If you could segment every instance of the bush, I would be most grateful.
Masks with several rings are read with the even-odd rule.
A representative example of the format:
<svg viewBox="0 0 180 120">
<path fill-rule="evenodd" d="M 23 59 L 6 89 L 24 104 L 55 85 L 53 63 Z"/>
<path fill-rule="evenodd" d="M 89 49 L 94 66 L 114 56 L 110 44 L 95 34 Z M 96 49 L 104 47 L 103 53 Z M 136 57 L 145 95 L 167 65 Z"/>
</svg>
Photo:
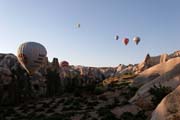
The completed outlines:
<svg viewBox="0 0 180 120">
<path fill-rule="evenodd" d="M 70 105 L 74 100 L 75 99 L 71 97 L 67 99 L 64 103 L 64 105 Z"/>
<path fill-rule="evenodd" d="M 128 95 L 129 97 L 127 98 L 129 98 L 133 97 L 138 89 L 137 87 L 129 86 L 128 87 L 128 91 L 129 89 Z"/>
<path fill-rule="evenodd" d="M 98 102 L 97 101 L 91 102 L 88 101 L 87 104 L 87 106 L 94 106 L 98 105 Z"/>
<path fill-rule="evenodd" d="M 103 95 L 98 98 L 103 101 L 108 101 L 108 98 L 104 95 Z"/>
<path fill-rule="evenodd" d="M 102 116 L 110 112 L 110 110 L 106 108 L 103 107 L 98 109 L 98 113 L 101 117 Z"/>
<path fill-rule="evenodd" d="M 105 90 L 101 87 L 96 87 L 94 90 L 94 94 L 99 95 L 105 92 Z"/>
<path fill-rule="evenodd" d="M 110 110 L 110 109 L 102 107 L 103 108 L 99 108 L 98 111 L 99 116 L 103 117 L 102 118 L 101 120 L 118 120 L 115 116 Z"/>
<path fill-rule="evenodd" d="M 30 119 L 32 120 L 44 120 L 46 116 L 43 114 L 41 114 L 36 116 L 32 118 Z"/>
<path fill-rule="evenodd" d="M 128 112 L 124 112 L 121 116 L 121 118 L 120 116 L 121 120 L 133 120 L 134 116 L 132 113 Z"/>
<path fill-rule="evenodd" d="M 106 114 L 105 116 L 103 116 L 101 120 L 118 120 L 115 116 L 114 114 L 110 113 Z"/>
<path fill-rule="evenodd" d="M 120 116 L 120 120 L 146 120 L 147 116 L 145 115 L 145 111 L 143 110 L 141 111 L 140 111 L 136 114 L 135 115 L 129 112 L 125 112 Z"/>
<path fill-rule="evenodd" d="M 145 115 L 145 111 L 143 110 L 139 111 L 135 116 L 136 120 L 144 120 L 148 117 Z"/>
<path fill-rule="evenodd" d="M 160 83 L 159 86 L 154 85 L 152 88 L 151 87 L 149 91 L 152 96 L 152 99 L 151 100 L 154 105 L 157 106 L 164 97 L 172 91 L 172 89 L 170 87 L 162 86 Z"/>
<path fill-rule="evenodd" d="M 137 87 L 128 86 L 126 91 L 125 91 L 121 93 L 120 92 L 120 97 L 122 95 L 123 96 L 127 99 L 129 99 L 134 96 L 136 92 L 138 89 Z"/>
<path fill-rule="evenodd" d="M 62 114 L 54 113 L 54 114 L 50 116 L 43 119 L 44 120 L 68 120 L 67 116 L 66 116 Z"/>
</svg>

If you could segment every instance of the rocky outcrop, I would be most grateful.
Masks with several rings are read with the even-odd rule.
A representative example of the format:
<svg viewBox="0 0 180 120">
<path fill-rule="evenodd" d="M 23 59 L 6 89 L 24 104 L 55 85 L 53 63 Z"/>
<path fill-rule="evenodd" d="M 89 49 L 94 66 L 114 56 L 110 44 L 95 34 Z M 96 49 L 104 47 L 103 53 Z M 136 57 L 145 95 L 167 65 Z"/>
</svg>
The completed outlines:
<svg viewBox="0 0 180 120">
<path fill-rule="evenodd" d="M 168 61 L 169 57 L 168 59 L 168 54 L 161 54 L 160 59 L 160 63 L 164 63 L 164 62 Z"/>
<path fill-rule="evenodd" d="M 134 103 L 137 105 L 142 107 L 143 108 L 147 108 L 151 106 L 151 101 L 150 103 L 151 97 L 151 96 L 149 92 L 149 89 L 153 87 L 154 85 L 158 85 L 160 84 L 163 86 L 167 86 L 173 88 L 171 89 L 175 89 L 179 84 L 180 86 L 180 57 L 176 57 L 178 58 L 174 58 L 164 63 L 159 64 L 146 70 L 140 74 L 136 79 L 135 77 L 135 81 L 134 85 L 137 86 L 141 86 L 138 90 L 134 97 L 130 99 L 130 101 L 128 102 Z M 146 104 L 143 104 L 144 103 Z"/>
<path fill-rule="evenodd" d="M 92 84 L 100 82 L 105 79 L 104 73 L 101 71 L 101 69 L 94 67 L 90 67 L 78 66 L 74 69 L 78 71 L 79 71 L 81 79 L 81 84 L 82 82 L 83 86 L 88 84 Z"/>
<path fill-rule="evenodd" d="M 159 57 L 151 57 L 149 56 L 151 55 L 147 54 L 144 60 L 136 66 L 135 70 L 137 74 L 140 73 L 145 70 L 149 68 L 154 65 L 159 63 L 158 60 L 159 62 Z"/>
<path fill-rule="evenodd" d="M 122 64 L 120 64 L 117 68 L 116 73 L 118 73 L 125 69 L 127 66 Z"/>
<path fill-rule="evenodd" d="M 11 54 L 1 54 L 1 58 L 3 59 L 0 59 L 0 66 L 4 68 L 8 68 L 10 69 L 15 65 L 13 64 L 17 63 L 17 59 L 15 55 Z"/>
<path fill-rule="evenodd" d="M 174 70 L 179 70 L 179 68 L 178 68 L 180 64 L 180 57 L 176 57 L 178 58 L 174 58 L 164 63 L 159 64 L 152 67 L 144 71 L 137 76 L 134 80 L 134 85 L 136 86 L 140 86 L 146 83 L 151 81 L 152 80 L 153 80 L 158 77 L 164 74 L 165 75 L 167 73 L 172 73 L 170 72 L 171 70 L 173 74 L 174 73 L 176 73 L 172 71 Z M 178 74 L 177 72 L 176 74 Z"/>
<path fill-rule="evenodd" d="M 180 57 L 180 50 L 178 50 L 173 53 L 169 55 L 169 59 L 170 58 Z"/>
<path fill-rule="evenodd" d="M 151 120 L 179 120 L 180 118 L 180 100 L 179 102 L 180 96 L 180 86 L 178 86 L 175 90 L 164 98 L 157 107 L 154 111 L 152 115 L 152 116 Z"/>
<path fill-rule="evenodd" d="M 170 54 L 169 55 L 165 53 L 158 56 L 150 56 L 150 54 L 147 54 L 145 58 L 142 62 L 138 64 L 135 71 L 137 72 L 135 73 L 139 73 L 155 65 L 166 62 L 167 61 L 170 59 L 178 57 L 180 57 L 180 51 L 175 51 L 174 53 Z"/>
<path fill-rule="evenodd" d="M 50 95 L 54 91 L 60 91 L 60 90 L 65 91 L 66 88 L 70 87 L 70 89 L 77 86 L 85 86 L 89 84 L 95 84 L 100 82 L 107 78 L 120 76 L 127 73 L 136 73 L 140 74 L 134 79 L 134 86 L 138 87 L 143 85 L 149 82 L 145 87 L 140 88 L 140 92 L 136 93 L 142 97 L 144 97 L 144 93 L 146 93 L 149 87 L 146 86 L 151 86 L 156 83 L 154 81 L 163 82 L 161 83 L 166 84 L 164 79 L 167 78 L 167 84 L 172 84 L 175 88 L 179 83 L 179 81 L 176 73 L 178 70 L 179 64 L 176 59 L 180 56 L 180 51 L 177 51 L 172 54 L 168 55 L 167 54 L 163 54 L 159 56 L 152 57 L 148 54 L 145 58 L 140 64 L 130 65 L 126 66 L 121 64 L 117 67 L 96 67 L 74 66 L 70 66 L 66 68 L 60 67 L 58 59 L 54 58 L 52 62 L 48 62 L 48 57 L 40 69 L 37 73 L 30 77 L 27 73 L 21 66 L 18 61 L 15 55 L 11 54 L 0 54 L 0 96 L 2 96 L 0 99 L 0 104 L 6 102 L 9 97 L 13 96 L 11 101 L 9 103 L 13 101 L 20 102 L 23 98 L 27 99 L 30 97 L 37 97 L 42 96 L 47 94 L 47 91 L 50 91 Z M 54 89 L 53 84 L 57 89 Z M 63 89 L 58 89 L 58 87 L 62 88 Z M 134 97 L 138 99 L 140 97 Z"/>
<path fill-rule="evenodd" d="M 109 67 L 103 67 L 99 68 L 99 69 L 105 78 L 107 78 L 111 77 L 115 75 L 116 71 L 117 68 Z"/>
</svg>

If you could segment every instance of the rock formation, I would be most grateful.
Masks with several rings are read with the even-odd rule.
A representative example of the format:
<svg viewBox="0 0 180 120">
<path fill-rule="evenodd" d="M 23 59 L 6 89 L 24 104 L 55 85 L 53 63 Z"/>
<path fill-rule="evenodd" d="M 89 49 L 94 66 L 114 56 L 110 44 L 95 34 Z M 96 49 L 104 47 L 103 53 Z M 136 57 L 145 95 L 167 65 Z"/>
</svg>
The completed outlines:
<svg viewBox="0 0 180 120">
<path fill-rule="evenodd" d="M 176 57 L 178 58 L 174 58 L 164 63 L 159 64 L 152 67 L 146 70 L 140 74 L 134 80 L 133 86 L 141 86 L 138 90 L 136 94 L 133 98 L 131 98 L 130 102 L 142 107 L 143 108 L 147 108 L 151 106 L 151 96 L 149 92 L 150 88 L 151 88 L 155 85 L 159 85 L 171 87 L 173 89 L 174 89 L 179 85 L 180 85 L 180 65 L 180 57 Z"/>
<path fill-rule="evenodd" d="M 180 86 L 178 86 L 175 90 L 164 98 L 157 107 L 154 111 L 152 115 L 152 116 L 151 120 L 179 120 L 180 118 L 180 100 L 179 102 L 180 96 Z M 180 75 L 179 78 L 180 80 Z"/>
</svg>

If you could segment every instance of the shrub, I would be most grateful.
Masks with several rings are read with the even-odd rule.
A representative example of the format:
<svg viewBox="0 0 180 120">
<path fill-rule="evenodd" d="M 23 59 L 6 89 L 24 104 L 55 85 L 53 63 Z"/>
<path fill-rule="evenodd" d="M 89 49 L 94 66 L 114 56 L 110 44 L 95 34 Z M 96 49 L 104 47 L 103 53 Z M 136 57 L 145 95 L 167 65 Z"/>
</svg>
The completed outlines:
<svg viewBox="0 0 180 120">
<path fill-rule="evenodd" d="M 99 95 L 105 92 L 105 90 L 101 87 L 96 87 L 94 90 L 94 94 Z"/>
<path fill-rule="evenodd" d="M 101 120 L 118 120 L 115 116 L 110 110 L 110 109 L 102 107 L 103 108 L 98 109 L 98 112 L 99 116 L 103 117 L 102 118 Z"/>
<path fill-rule="evenodd" d="M 152 88 L 151 87 L 149 91 L 152 96 L 152 99 L 151 100 L 154 105 L 157 106 L 164 97 L 172 91 L 172 89 L 170 87 L 162 86 L 160 83 L 159 86 L 154 85 Z"/>
<path fill-rule="evenodd" d="M 70 120 L 67 118 L 68 117 L 62 114 L 54 113 L 54 114 L 50 116 L 43 119 L 44 120 Z"/>
<path fill-rule="evenodd" d="M 30 119 L 32 120 L 44 120 L 46 116 L 43 114 L 41 114 L 36 116 L 32 118 Z"/>
<path fill-rule="evenodd" d="M 103 107 L 98 109 L 98 113 L 101 117 L 102 116 L 110 112 L 110 110 L 106 108 Z"/>
<path fill-rule="evenodd" d="M 67 99 L 64 103 L 64 105 L 69 105 L 75 100 L 71 97 Z"/>
<path fill-rule="evenodd" d="M 145 115 L 145 111 L 143 110 L 139 111 L 135 116 L 136 120 L 144 120 L 148 117 Z"/>
<path fill-rule="evenodd" d="M 132 113 L 128 112 L 125 112 L 120 116 L 121 120 L 133 120 L 134 115 Z"/>
<path fill-rule="evenodd" d="M 136 114 L 135 115 L 129 112 L 125 112 L 120 116 L 120 120 L 146 120 L 147 116 L 146 117 L 145 112 L 146 111 L 142 110 L 140 111 Z"/>
<path fill-rule="evenodd" d="M 107 101 L 109 99 L 104 95 L 100 96 L 99 99 L 103 101 Z"/>
<path fill-rule="evenodd" d="M 120 97 L 122 95 L 123 96 L 127 99 L 128 99 L 134 96 L 136 92 L 138 89 L 137 87 L 127 86 L 127 87 L 121 94 L 120 92 Z"/>
</svg>

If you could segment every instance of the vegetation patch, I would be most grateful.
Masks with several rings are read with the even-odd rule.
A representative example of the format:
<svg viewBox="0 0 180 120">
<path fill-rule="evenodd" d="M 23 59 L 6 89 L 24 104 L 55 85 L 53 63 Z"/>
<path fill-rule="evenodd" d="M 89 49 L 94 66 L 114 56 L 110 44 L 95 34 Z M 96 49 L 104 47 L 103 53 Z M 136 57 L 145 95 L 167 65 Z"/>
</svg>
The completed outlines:
<svg viewBox="0 0 180 120">
<path fill-rule="evenodd" d="M 151 102 L 152 102 L 154 106 L 157 106 L 164 97 L 172 91 L 172 88 L 164 86 L 163 87 L 160 83 L 157 87 L 155 84 L 152 88 L 150 88 L 149 92 L 152 96 Z"/>
<path fill-rule="evenodd" d="M 130 112 L 125 112 L 120 116 L 120 120 L 146 120 L 147 118 L 146 114 L 145 116 L 145 111 L 143 110 L 141 111 L 140 111 L 136 114 L 135 115 Z"/>
</svg>

